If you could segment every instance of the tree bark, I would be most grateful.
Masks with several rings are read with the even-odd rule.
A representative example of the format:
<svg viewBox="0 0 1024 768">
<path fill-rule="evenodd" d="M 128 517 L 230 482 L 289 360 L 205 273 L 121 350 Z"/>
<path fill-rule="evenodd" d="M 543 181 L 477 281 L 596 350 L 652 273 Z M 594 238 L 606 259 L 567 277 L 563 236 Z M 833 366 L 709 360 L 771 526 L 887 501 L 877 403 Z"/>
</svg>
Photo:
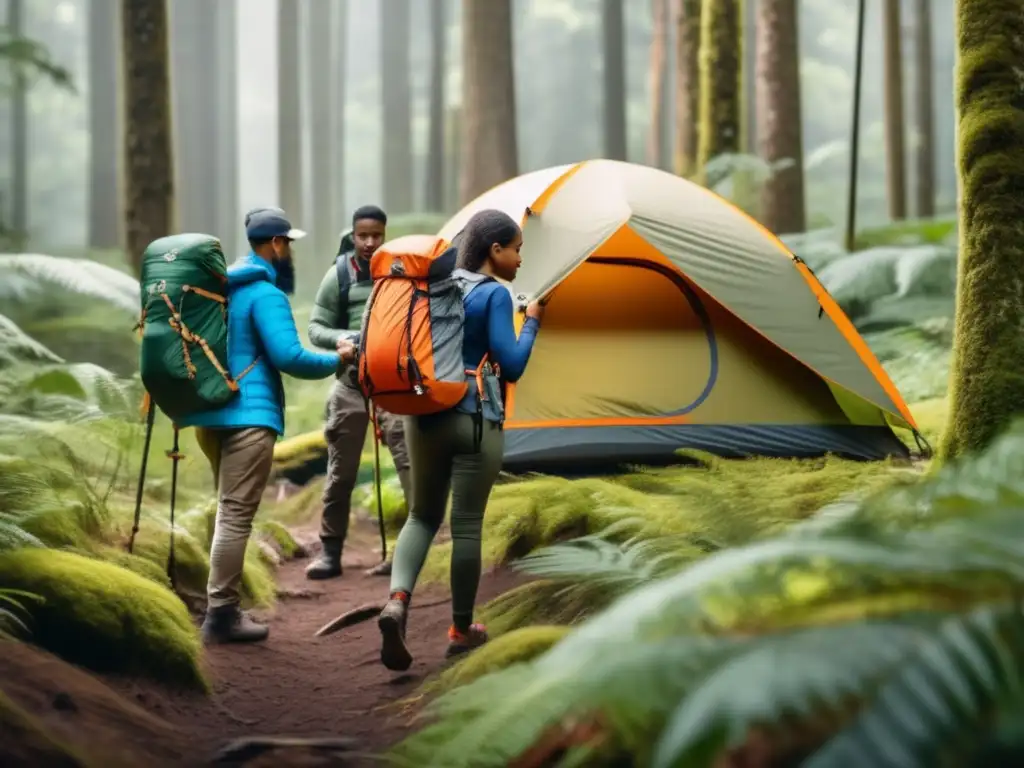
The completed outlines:
<svg viewBox="0 0 1024 768">
<path fill-rule="evenodd" d="M 178 221 L 183 230 L 217 235 L 218 220 L 217 215 L 219 179 L 217 150 L 220 112 L 218 85 L 219 77 L 217 7 L 206 0 L 175 0 L 168 8 L 169 13 L 172 107 L 175 153 L 175 169 Z"/>
<path fill-rule="evenodd" d="M 741 25 L 742 13 L 741 0 L 703 0 L 701 15 L 701 39 L 699 59 L 700 84 L 698 153 L 696 175 L 702 181 L 706 180 L 706 166 L 712 159 L 724 153 L 739 153 L 741 137 L 741 74 L 742 48 Z"/>
<path fill-rule="evenodd" d="M 346 130 L 347 72 L 349 5 L 348 0 L 333 0 L 336 7 L 335 16 L 335 39 L 339 48 L 336 62 L 337 74 L 336 102 L 332 127 L 335 145 L 335 175 L 334 196 L 335 206 L 344 218 L 341 226 L 335 229 L 343 229 L 347 211 L 346 202 L 347 193 L 345 180 L 346 154 Z"/>
<path fill-rule="evenodd" d="M 409 48 L 410 44 L 410 0 L 382 0 L 380 31 L 383 157 L 382 164 L 384 207 L 392 214 L 403 214 L 413 210 L 413 165 L 411 127 L 411 96 Z"/>
<path fill-rule="evenodd" d="M 757 132 L 760 137 L 759 156 L 772 165 L 787 161 L 786 167 L 777 169 L 763 186 L 761 206 L 761 221 L 768 229 L 779 234 L 802 232 L 806 229 L 803 166 L 802 116 L 798 50 L 798 0 L 760 0 L 756 47 L 758 61 L 756 82 Z"/>
<path fill-rule="evenodd" d="M 424 198 L 426 211 L 439 212 L 445 211 L 445 198 L 446 134 L 445 130 L 446 98 L 447 0 L 431 0 L 430 11 L 431 45 L 432 53 L 429 92 L 429 119 Z"/>
<path fill-rule="evenodd" d="M 652 0 L 652 38 L 649 59 L 648 82 L 648 91 L 650 122 L 648 128 L 647 153 L 647 164 L 653 167 L 662 168 L 666 166 L 663 149 L 664 145 L 665 103 L 664 93 L 667 73 L 668 15 L 668 0 Z"/>
<path fill-rule="evenodd" d="M 91 0 L 88 14 L 89 122 L 89 197 L 88 240 L 90 248 L 103 249 L 117 248 L 121 245 L 120 230 L 119 136 L 121 132 L 119 93 L 119 24 L 117 0 Z"/>
<path fill-rule="evenodd" d="M 278 0 L 277 50 L 278 54 L 278 180 L 279 184 L 278 203 L 297 226 L 308 227 L 303 202 L 303 189 L 304 183 L 303 164 L 302 83 L 300 73 L 301 29 L 299 3 L 294 0 Z"/>
<path fill-rule="evenodd" d="M 604 153 L 606 158 L 623 161 L 627 160 L 627 140 L 625 50 L 625 29 L 624 12 L 622 0 L 603 0 L 602 15 L 603 79 Z"/>
<path fill-rule="evenodd" d="M 125 190 L 124 229 L 127 259 L 135 274 L 139 275 L 143 251 L 154 240 L 176 231 L 174 192 L 174 159 L 171 116 L 167 6 L 164 0 L 123 0 L 121 5 L 125 131 L 123 150 Z"/>
<path fill-rule="evenodd" d="M 699 60 L 701 0 L 674 0 L 674 14 L 677 33 L 675 56 L 674 170 L 677 174 L 688 178 L 694 173 L 698 146 L 699 88 Z"/>
<path fill-rule="evenodd" d="M 20 70 L 16 69 L 14 74 L 11 94 L 12 104 L 11 116 L 12 120 L 11 147 L 12 166 L 11 171 L 11 206 L 9 226 L 17 243 L 23 246 L 29 235 L 29 186 L 28 182 L 29 166 L 29 141 L 28 86 L 26 78 Z M 8 0 L 8 9 L 7 25 L 14 35 L 24 36 L 25 6 L 23 0 Z"/>
<path fill-rule="evenodd" d="M 215 112 L 217 116 L 216 135 L 216 185 L 215 232 L 221 240 L 225 255 L 230 260 L 239 253 L 243 232 L 239 202 L 239 125 L 237 53 L 238 41 L 237 24 L 238 0 L 217 0 L 215 7 L 216 11 L 217 46 L 216 83 L 217 103 Z"/>
<path fill-rule="evenodd" d="M 1017 138 L 1024 134 L 1024 80 L 1020 64 L 1024 59 L 1024 19 L 1019 3 L 988 0 L 958 0 L 956 31 L 958 62 L 955 96 L 957 119 L 960 250 L 948 417 L 937 457 L 946 460 L 983 449 L 1024 410 L 1024 370 L 1019 362 L 1024 358 L 1024 282 L 1021 278 L 1021 265 L 1024 260 L 1024 197 L 1011 191 L 1024 189 L 1024 167 Z"/>
<path fill-rule="evenodd" d="M 333 119 L 335 115 L 337 42 L 334 38 L 334 7 L 333 3 L 315 1 L 302 6 L 307 25 L 306 49 L 309 53 L 309 82 L 311 170 L 311 203 L 312 215 L 309 226 L 311 242 L 304 255 L 310 264 L 328 264 L 327 260 L 336 250 L 338 233 L 342 225 L 334 198 L 334 180 L 336 157 L 336 149 L 333 130 Z M 315 269 L 302 269 L 310 279 L 314 279 Z"/>
<path fill-rule="evenodd" d="M 889 215 L 895 221 L 906 219 L 906 180 L 905 125 L 903 104 L 902 35 L 900 16 L 900 0 L 884 0 L 883 13 L 884 63 L 884 113 Z"/>
<path fill-rule="evenodd" d="M 918 217 L 927 218 L 935 215 L 935 176 L 936 172 L 933 77 L 931 5 L 930 0 L 915 0 L 916 19 L 915 72 L 916 77 L 915 100 L 916 105 L 917 139 L 915 150 L 915 158 L 917 182 L 916 189 L 916 212 Z"/>
<path fill-rule="evenodd" d="M 461 175 L 461 200 L 464 205 L 494 186 L 518 174 L 518 153 L 516 135 L 516 112 L 512 36 L 512 13 L 511 0 L 488 0 L 484 2 L 467 1 L 462 2 L 463 53 L 462 84 L 463 121 L 460 145 L 462 150 Z"/>
</svg>

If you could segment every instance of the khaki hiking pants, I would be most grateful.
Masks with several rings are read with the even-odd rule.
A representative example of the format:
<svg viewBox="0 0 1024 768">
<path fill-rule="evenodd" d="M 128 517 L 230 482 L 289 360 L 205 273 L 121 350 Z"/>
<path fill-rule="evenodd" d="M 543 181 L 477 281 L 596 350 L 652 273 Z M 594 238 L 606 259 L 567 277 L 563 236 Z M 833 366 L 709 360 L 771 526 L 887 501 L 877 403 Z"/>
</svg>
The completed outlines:
<svg viewBox="0 0 1024 768">
<path fill-rule="evenodd" d="M 262 428 L 237 429 L 196 429 L 197 441 L 210 462 L 218 494 L 218 504 L 210 556 L 210 567 L 207 589 L 210 609 L 240 603 L 240 587 L 246 548 L 256 514 L 270 474 L 277 435 L 273 430 Z"/>
<path fill-rule="evenodd" d="M 323 507 L 320 531 L 321 540 L 335 539 L 343 543 L 348 533 L 352 494 L 355 488 L 369 424 L 369 414 L 362 392 L 341 377 L 335 383 L 330 396 L 324 433 L 328 451 L 326 478 L 322 499 Z M 390 452 L 408 505 L 411 496 L 408 453 L 405 443 L 402 418 L 378 410 L 383 440 Z"/>
</svg>

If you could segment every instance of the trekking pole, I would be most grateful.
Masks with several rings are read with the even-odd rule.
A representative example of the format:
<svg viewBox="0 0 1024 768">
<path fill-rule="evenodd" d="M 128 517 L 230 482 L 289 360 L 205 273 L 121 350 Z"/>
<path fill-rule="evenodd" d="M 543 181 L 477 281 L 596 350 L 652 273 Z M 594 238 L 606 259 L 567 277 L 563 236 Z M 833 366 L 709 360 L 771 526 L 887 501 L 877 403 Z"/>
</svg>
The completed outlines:
<svg viewBox="0 0 1024 768">
<path fill-rule="evenodd" d="M 380 446 L 381 435 L 376 414 L 376 409 L 371 405 L 371 418 L 373 423 L 374 433 L 374 477 L 378 518 L 382 548 L 382 562 L 386 562 L 387 558 L 387 550 L 385 524 L 383 515 L 382 492 L 379 444 Z"/>
<path fill-rule="evenodd" d="M 146 419 L 146 430 L 137 488 L 133 525 L 130 536 L 127 549 L 130 554 L 133 552 L 134 540 L 140 529 L 140 518 L 144 487 L 155 417 L 155 405 L 151 398 L 147 398 L 148 404 Z"/>
<path fill-rule="evenodd" d="M 175 425 L 173 436 L 173 448 L 165 454 L 172 460 L 172 474 L 170 494 L 170 532 L 167 565 L 167 572 L 172 590 L 176 590 L 175 559 L 175 534 L 174 536 L 176 494 L 178 474 L 178 463 L 184 457 L 179 451 L 179 430 Z"/>
</svg>

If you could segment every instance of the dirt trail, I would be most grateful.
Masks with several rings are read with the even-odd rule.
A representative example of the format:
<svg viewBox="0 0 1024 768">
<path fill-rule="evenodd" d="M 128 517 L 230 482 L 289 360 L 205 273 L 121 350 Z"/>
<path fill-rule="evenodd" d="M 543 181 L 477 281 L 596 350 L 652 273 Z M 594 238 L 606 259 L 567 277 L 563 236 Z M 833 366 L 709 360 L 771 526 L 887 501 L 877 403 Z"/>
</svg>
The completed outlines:
<svg viewBox="0 0 1024 768">
<path fill-rule="evenodd" d="M 130 728 L 121 729 L 120 739 L 133 741 L 150 766 L 197 766 L 207 764 L 214 752 L 239 737 L 272 736 L 355 739 L 361 751 L 375 752 L 394 743 L 407 731 L 409 714 L 387 706 L 412 693 L 427 676 L 441 668 L 451 610 L 446 588 L 430 587 L 418 591 L 410 617 L 407 637 L 416 661 L 408 672 L 397 676 L 380 666 L 376 622 L 372 620 L 319 639 L 313 636 L 317 629 L 334 617 L 361 604 L 384 600 L 388 586 L 387 577 L 365 575 L 363 571 L 380 560 L 371 527 L 355 524 L 344 562 L 343 578 L 315 583 L 304 579 L 305 558 L 285 563 L 278 568 L 282 595 L 276 608 L 262 615 L 270 621 L 270 638 L 262 644 L 210 647 L 205 654 L 215 689 L 211 697 L 173 692 L 149 682 L 106 678 L 105 683 L 169 725 L 168 733 L 132 733 Z M 250 765 L 363 765 L 370 761 L 301 757 L 302 750 L 291 750 L 246 763 Z M 480 603 L 514 586 L 516 578 L 506 571 L 485 574 L 480 591 Z M 80 706 L 76 716 L 61 713 L 69 734 L 80 734 L 105 718 Z M 53 690 L 32 702 L 18 695 L 19 703 L 41 717 L 52 714 L 43 710 L 62 697 L 60 681 L 54 681 Z M 310 532 L 300 532 L 300 539 L 316 539 Z M 87 698 L 70 691 L 71 698 Z M 105 752 L 103 743 L 92 745 Z"/>
</svg>

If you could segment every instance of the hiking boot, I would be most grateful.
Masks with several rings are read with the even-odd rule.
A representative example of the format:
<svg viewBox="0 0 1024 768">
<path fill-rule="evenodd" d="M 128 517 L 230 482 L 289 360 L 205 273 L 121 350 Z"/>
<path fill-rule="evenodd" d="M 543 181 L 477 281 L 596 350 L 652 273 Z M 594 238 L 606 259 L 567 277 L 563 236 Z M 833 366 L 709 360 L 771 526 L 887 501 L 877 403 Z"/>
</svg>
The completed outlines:
<svg viewBox="0 0 1024 768">
<path fill-rule="evenodd" d="M 402 592 L 397 592 L 391 596 L 378 618 L 378 625 L 382 640 L 380 656 L 382 664 L 388 669 L 394 671 L 403 671 L 408 670 L 412 662 L 412 657 L 405 643 L 406 626 L 409 596 Z"/>
<path fill-rule="evenodd" d="M 320 580 L 340 577 L 343 573 L 341 558 L 343 545 L 341 541 L 334 539 L 322 540 L 322 550 L 316 559 L 305 570 L 306 578 L 314 580 Z"/>
<path fill-rule="evenodd" d="M 270 630 L 266 625 L 258 623 L 242 612 L 237 605 L 229 605 L 208 609 L 201 630 L 203 642 L 207 644 L 216 643 L 257 642 L 265 640 L 268 636 Z"/>
<path fill-rule="evenodd" d="M 488 640 L 488 635 L 485 626 L 481 624 L 472 624 L 467 632 L 461 632 L 453 624 L 448 631 L 449 642 L 444 658 L 449 659 L 466 653 L 485 644 Z"/>
<path fill-rule="evenodd" d="M 392 565 L 391 561 L 385 561 L 365 571 L 366 575 L 377 576 L 390 576 L 392 572 Z"/>
</svg>

